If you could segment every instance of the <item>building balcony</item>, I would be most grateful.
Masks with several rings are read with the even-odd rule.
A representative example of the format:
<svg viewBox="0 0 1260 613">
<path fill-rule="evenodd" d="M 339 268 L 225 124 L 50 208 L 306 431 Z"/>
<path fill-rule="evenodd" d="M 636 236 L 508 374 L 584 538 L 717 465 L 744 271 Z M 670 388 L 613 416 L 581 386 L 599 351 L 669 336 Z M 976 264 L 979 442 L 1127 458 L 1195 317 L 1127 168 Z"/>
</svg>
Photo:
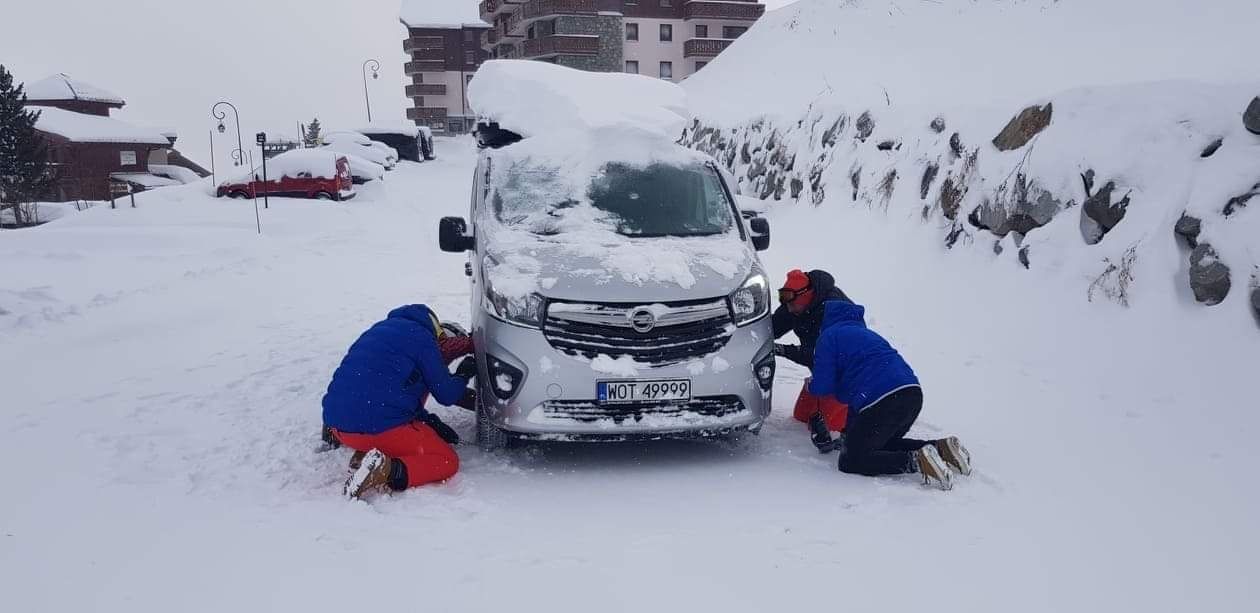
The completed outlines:
<svg viewBox="0 0 1260 613">
<path fill-rule="evenodd" d="M 447 92 L 447 85 L 443 84 L 413 84 L 405 86 L 405 95 L 410 98 L 425 96 L 444 96 Z"/>
<path fill-rule="evenodd" d="M 446 51 L 442 46 L 438 48 L 416 48 L 410 51 L 411 59 L 419 61 L 445 61 L 447 56 Z"/>
<path fill-rule="evenodd" d="M 521 5 L 519 9 L 510 16 L 507 22 L 507 33 L 517 32 L 537 20 L 564 15 L 598 15 L 597 0 L 530 0 Z"/>
<path fill-rule="evenodd" d="M 530 59 L 560 55 L 596 55 L 599 50 L 599 37 L 592 35 L 587 36 L 569 35 L 553 35 L 522 41 L 522 57 Z"/>
<path fill-rule="evenodd" d="M 404 71 L 405 75 L 410 76 L 421 73 L 430 72 L 443 72 L 447 69 L 445 61 L 431 60 L 424 60 L 422 61 L 412 61 L 404 64 Z"/>
<path fill-rule="evenodd" d="M 728 48 L 733 41 L 728 39 L 697 38 L 685 41 L 684 46 L 684 58 L 691 58 L 696 57 L 701 58 L 710 58 L 715 57 Z"/>
<path fill-rule="evenodd" d="M 492 22 L 495 15 L 507 5 L 500 0 L 483 0 L 479 5 L 479 13 L 482 20 L 488 22 Z"/>
<path fill-rule="evenodd" d="M 448 114 L 448 110 L 444 107 L 415 107 L 406 109 L 406 115 L 409 120 L 445 120 Z"/>
<path fill-rule="evenodd" d="M 403 45 L 404 52 L 413 55 L 418 51 L 431 51 L 435 50 L 440 51 L 444 50 L 444 39 L 441 37 L 427 36 L 416 36 L 404 40 Z"/>
<path fill-rule="evenodd" d="M 754 21 L 763 16 L 765 11 L 765 6 L 755 2 L 745 2 L 690 0 L 684 5 L 684 19 L 716 19 Z"/>
<path fill-rule="evenodd" d="M 489 50 L 496 46 L 503 37 L 498 27 L 486 30 L 483 35 L 481 45 L 483 49 Z"/>
</svg>

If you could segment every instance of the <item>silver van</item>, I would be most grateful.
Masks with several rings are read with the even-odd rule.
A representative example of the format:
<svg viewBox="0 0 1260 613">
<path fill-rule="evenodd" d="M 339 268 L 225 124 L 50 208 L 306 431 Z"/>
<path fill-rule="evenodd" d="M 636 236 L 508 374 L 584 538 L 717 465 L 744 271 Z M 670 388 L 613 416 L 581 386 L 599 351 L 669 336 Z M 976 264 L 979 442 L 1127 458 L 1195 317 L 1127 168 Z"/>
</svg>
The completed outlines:
<svg viewBox="0 0 1260 613">
<path fill-rule="evenodd" d="M 511 439 L 598 441 L 696 436 L 724 436 L 759 430 L 770 410 L 775 366 L 770 319 L 771 295 L 768 278 L 755 252 L 769 248 L 769 222 L 753 213 L 741 213 L 728 183 L 712 159 L 674 144 L 663 159 L 647 163 L 607 158 L 583 169 L 521 153 L 530 143 L 516 138 L 484 146 L 473 179 L 470 218 L 442 218 L 438 238 L 442 251 L 470 254 L 466 269 L 472 285 L 472 328 L 479 363 L 477 437 L 482 448 L 498 448 Z"/>
</svg>

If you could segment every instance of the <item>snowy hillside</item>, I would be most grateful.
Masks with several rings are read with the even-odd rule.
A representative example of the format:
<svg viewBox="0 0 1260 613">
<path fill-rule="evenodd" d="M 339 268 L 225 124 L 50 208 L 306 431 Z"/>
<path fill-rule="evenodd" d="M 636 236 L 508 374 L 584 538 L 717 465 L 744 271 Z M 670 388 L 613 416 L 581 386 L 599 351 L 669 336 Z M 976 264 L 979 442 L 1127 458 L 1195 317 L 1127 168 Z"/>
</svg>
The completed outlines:
<svg viewBox="0 0 1260 613">
<path fill-rule="evenodd" d="M 809 202 L 827 208 L 857 206 L 898 223 L 928 225 L 944 247 L 967 246 L 1033 270 L 1035 275 L 1069 278 L 1076 297 L 1142 308 L 1159 301 L 1206 305 L 1238 326 L 1260 318 L 1260 213 L 1247 203 L 1260 193 L 1260 137 L 1245 127 L 1242 113 L 1260 92 L 1254 28 L 1260 21 L 1260 4 L 1244 0 L 1204 4 L 1179 0 L 913 2 L 904 0 L 802 1 L 768 16 L 707 69 L 685 83 L 700 121 L 687 133 L 686 142 L 720 157 L 739 179 L 746 194 L 765 199 Z"/>
</svg>

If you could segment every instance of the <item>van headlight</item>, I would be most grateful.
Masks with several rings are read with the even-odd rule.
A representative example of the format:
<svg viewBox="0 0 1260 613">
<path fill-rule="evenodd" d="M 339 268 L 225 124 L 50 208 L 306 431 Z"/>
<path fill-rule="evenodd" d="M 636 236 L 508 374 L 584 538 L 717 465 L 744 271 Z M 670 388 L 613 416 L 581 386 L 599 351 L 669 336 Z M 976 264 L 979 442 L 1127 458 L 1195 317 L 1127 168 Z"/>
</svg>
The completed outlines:
<svg viewBox="0 0 1260 613">
<path fill-rule="evenodd" d="M 533 328 L 541 328 L 545 315 L 545 299 L 540 295 L 532 292 L 524 295 L 508 296 L 497 291 L 491 281 L 486 277 L 484 300 L 485 308 L 497 318 L 510 323 Z"/>
<path fill-rule="evenodd" d="M 740 288 L 730 294 L 729 299 L 735 324 L 741 326 L 757 320 L 769 313 L 770 301 L 769 283 L 763 273 L 754 273 L 744 282 Z"/>
</svg>

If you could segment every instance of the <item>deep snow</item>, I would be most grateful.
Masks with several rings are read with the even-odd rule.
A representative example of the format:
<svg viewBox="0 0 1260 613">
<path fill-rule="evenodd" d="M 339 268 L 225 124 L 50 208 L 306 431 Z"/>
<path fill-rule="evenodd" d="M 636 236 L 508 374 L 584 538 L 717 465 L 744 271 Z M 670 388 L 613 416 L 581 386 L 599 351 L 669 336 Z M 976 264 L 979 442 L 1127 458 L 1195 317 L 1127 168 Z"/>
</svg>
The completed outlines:
<svg viewBox="0 0 1260 613">
<path fill-rule="evenodd" d="M 256 237 L 252 202 L 209 199 L 204 183 L 140 194 L 137 209 L 93 209 L 32 230 L 0 232 L 0 374 L 0 464 L 11 467 L 0 511 L 0 585 L 7 605 L 22 610 L 357 610 L 405 603 L 431 610 L 678 610 L 788 610 L 802 608 L 1064 611 L 1237 609 L 1260 597 L 1253 575 L 1260 501 L 1251 485 L 1258 431 L 1252 384 L 1260 346 L 1208 317 L 1156 304 L 1141 314 L 1064 297 L 1063 286 L 969 252 L 945 259 L 921 229 L 849 209 L 773 208 L 774 244 L 764 258 L 775 282 L 790 267 L 828 266 L 848 293 L 868 306 L 873 325 L 901 347 L 924 381 L 928 399 L 920 434 L 959 433 L 972 449 L 978 471 L 945 494 L 903 478 L 869 479 L 838 474 L 834 456 L 819 456 L 789 412 L 804 371 L 782 363 L 774 413 L 761 436 L 736 442 L 670 442 L 609 446 L 540 445 L 489 455 L 463 444 L 461 473 L 450 482 L 359 504 L 339 498 L 348 451 L 318 453 L 319 399 L 343 351 L 362 329 L 399 304 L 422 300 L 448 318 L 463 319 L 469 302 L 461 259 L 436 250 L 437 218 L 466 212 L 474 155 L 468 141 L 441 141 L 439 161 L 401 167 L 345 205 L 273 198 Z M 466 438 L 472 438 L 472 416 L 457 409 L 438 409 Z"/>
</svg>

